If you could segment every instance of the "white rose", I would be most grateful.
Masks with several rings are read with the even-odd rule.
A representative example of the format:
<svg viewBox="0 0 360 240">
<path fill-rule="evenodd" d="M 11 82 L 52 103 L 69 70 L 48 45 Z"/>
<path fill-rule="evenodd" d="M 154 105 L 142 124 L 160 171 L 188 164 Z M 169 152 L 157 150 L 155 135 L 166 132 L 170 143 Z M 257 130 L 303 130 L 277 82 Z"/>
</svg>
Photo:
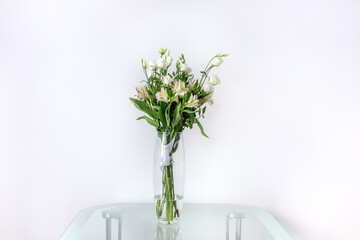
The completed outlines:
<svg viewBox="0 0 360 240">
<path fill-rule="evenodd" d="M 211 65 L 216 67 L 220 66 L 223 62 L 223 59 L 220 57 L 216 57 L 211 61 Z"/>
<path fill-rule="evenodd" d="M 214 75 L 211 76 L 209 80 L 209 83 L 214 86 L 220 84 L 221 82 L 220 83 L 220 78 L 218 76 L 214 74 Z"/>
<path fill-rule="evenodd" d="M 157 68 L 158 66 L 161 70 L 162 69 L 166 68 L 167 65 L 166 60 L 165 58 L 159 58 L 157 62 Z"/>
<path fill-rule="evenodd" d="M 168 75 L 162 77 L 162 82 L 165 84 L 163 85 L 168 85 L 172 83 L 173 79 Z"/>
<path fill-rule="evenodd" d="M 188 74 L 190 74 L 192 70 L 189 66 L 188 68 L 188 65 L 184 63 L 183 63 L 179 65 L 180 71 L 184 72 Z"/>
<path fill-rule="evenodd" d="M 214 89 L 214 87 L 208 83 L 205 83 L 202 88 L 202 90 L 206 92 L 207 93 L 212 92 Z"/>
</svg>

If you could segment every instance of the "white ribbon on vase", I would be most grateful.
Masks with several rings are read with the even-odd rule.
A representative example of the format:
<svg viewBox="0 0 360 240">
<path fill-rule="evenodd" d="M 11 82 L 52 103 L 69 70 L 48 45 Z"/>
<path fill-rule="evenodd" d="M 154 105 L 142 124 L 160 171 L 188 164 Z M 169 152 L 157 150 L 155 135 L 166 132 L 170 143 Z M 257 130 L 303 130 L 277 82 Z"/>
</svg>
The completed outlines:
<svg viewBox="0 0 360 240">
<path fill-rule="evenodd" d="M 170 164 L 170 153 L 174 144 L 174 140 L 176 139 L 173 139 L 170 143 L 166 145 L 162 144 L 161 145 L 159 152 L 160 158 L 160 168 L 162 172 L 164 166 L 169 166 Z"/>
</svg>

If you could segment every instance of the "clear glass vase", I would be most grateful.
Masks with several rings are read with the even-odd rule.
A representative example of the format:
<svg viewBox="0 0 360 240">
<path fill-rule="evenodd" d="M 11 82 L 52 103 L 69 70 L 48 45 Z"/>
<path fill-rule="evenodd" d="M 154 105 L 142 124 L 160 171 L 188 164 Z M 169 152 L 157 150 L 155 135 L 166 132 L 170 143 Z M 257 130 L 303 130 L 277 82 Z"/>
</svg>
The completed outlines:
<svg viewBox="0 0 360 240">
<path fill-rule="evenodd" d="M 173 224 L 178 222 L 180 218 L 182 209 L 182 201 L 184 193 L 185 162 L 185 154 L 182 133 L 178 132 L 173 133 L 169 132 L 157 132 L 154 154 L 153 176 L 154 192 L 156 215 L 160 223 L 167 224 Z"/>
</svg>

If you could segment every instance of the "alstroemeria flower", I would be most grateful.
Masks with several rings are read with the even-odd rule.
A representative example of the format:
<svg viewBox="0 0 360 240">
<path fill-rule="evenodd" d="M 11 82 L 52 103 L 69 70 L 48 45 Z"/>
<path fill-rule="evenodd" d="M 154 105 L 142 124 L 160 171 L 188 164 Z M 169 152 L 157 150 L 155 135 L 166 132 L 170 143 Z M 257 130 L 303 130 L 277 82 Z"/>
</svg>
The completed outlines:
<svg viewBox="0 0 360 240">
<path fill-rule="evenodd" d="M 156 93 L 155 96 L 156 94 L 156 98 L 158 101 L 162 101 L 168 103 L 168 95 L 165 89 L 163 88 L 161 88 L 161 91 Z"/>
<path fill-rule="evenodd" d="M 213 92 L 211 93 L 204 98 L 203 104 L 208 103 L 211 105 L 213 104 Z"/>
<path fill-rule="evenodd" d="M 186 105 L 184 106 L 190 108 L 195 108 L 199 106 L 199 101 L 197 96 L 192 94 L 191 95 Z"/>
<path fill-rule="evenodd" d="M 147 98 L 149 98 L 149 95 L 148 90 L 146 85 L 140 85 L 136 87 L 137 93 L 138 93 L 137 95 L 138 99 L 143 101 Z"/>
<path fill-rule="evenodd" d="M 185 83 L 181 81 L 177 80 L 179 81 L 176 81 L 173 88 L 173 92 L 174 92 L 176 96 L 184 96 L 184 95 L 187 91 L 188 90 L 185 86 Z"/>
<path fill-rule="evenodd" d="M 195 80 L 192 78 L 194 77 L 188 79 L 188 85 L 190 88 L 193 87 L 196 81 L 197 80 Z"/>
</svg>

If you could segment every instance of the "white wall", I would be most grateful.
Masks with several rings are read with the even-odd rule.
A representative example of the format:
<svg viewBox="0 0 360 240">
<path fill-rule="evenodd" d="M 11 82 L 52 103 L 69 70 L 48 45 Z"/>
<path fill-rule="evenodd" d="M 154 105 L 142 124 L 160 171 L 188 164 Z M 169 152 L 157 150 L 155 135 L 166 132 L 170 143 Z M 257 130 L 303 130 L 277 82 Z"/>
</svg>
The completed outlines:
<svg viewBox="0 0 360 240">
<path fill-rule="evenodd" d="M 134 121 L 140 114 L 129 102 L 128 97 L 135 94 L 134 87 L 143 77 L 140 58 L 156 59 L 158 46 L 169 47 L 175 57 L 183 51 L 195 73 L 199 72 L 209 58 L 219 52 L 231 52 L 221 68 L 216 71 L 223 83 L 216 89 L 215 100 L 203 124 L 211 139 L 203 138 L 198 129 L 185 132 L 187 156 L 185 202 L 223 202 L 257 206 L 270 211 L 296 240 L 338 240 L 359 239 L 360 165 L 360 2 L 347 0 L 329 1 L 264 1 L 127 1 L 73 0 L 53 1 L 37 0 L 31 1 L 1 0 L 0 8 L 0 240 L 40 240 L 57 239 L 80 209 L 93 205 L 114 202 L 152 202 L 152 159 L 154 139 L 154 130 L 144 122 Z"/>
</svg>

